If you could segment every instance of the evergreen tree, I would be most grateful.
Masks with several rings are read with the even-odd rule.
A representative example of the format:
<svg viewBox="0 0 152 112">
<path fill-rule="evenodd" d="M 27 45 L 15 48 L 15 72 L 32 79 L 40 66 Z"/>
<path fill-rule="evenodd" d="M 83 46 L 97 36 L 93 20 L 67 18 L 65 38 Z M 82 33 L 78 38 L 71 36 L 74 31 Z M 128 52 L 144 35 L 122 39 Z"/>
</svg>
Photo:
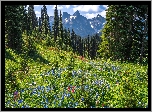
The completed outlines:
<svg viewBox="0 0 152 112">
<path fill-rule="evenodd" d="M 50 22 L 49 24 L 49 18 L 47 13 L 47 9 L 45 5 L 44 4 L 41 10 L 42 12 L 41 11 L 42 24 L 41 31 L 42 29 L 42 34 L 43 38 L 47 38 L 45 37 L 50 36 L 50 24 L 49 26 Z"/>
<path fill-rule="evenodd" d="M 72 28 L 71 37 L 71 44 L 70 44 L 73 49 L 73 52 L 76 52 L 75 47 L 75 33 Z"/>
<path fill-rule="evenodd" d="M 146 29 L 144 32 L 144 27 L 147 28 L 147 24 L 145 25 L 146 22 L 142 22 L 145 20 L 147 20 L 146 18 L 148 15 L 146 13 L 147 6 L 141 5 L 111 5 L 107 6 L 109 7 L 106 14 L 106 23 L 102 31 L 102 44 L 101 42 L 99 53 L 100 51 L 100 56 L 107 57 L 107 58 L 111 57 L 115 60 L 118 59 L 126 61 L 134 61 L 138 59 L 140 55 L 140 59 L 142 59 L 144 53 L 143 52 L 143 48 L 145 48 L 141 46 L 146 42 L 146 39 L 142 37 L 145 37 L 145 33 L 146 35 L 147 33 Z M 144 43 L 143 41 L 144 39 Z"/>
<path fill-rule="evenodd" d="M 67 47 L 68 43 L 68 41 L 67 34 L 68 36 L 66 28 L 64 28 L 63 33 L 63 42 L 65 45 L 64 50 L 67 50 L 68 45 Z"/>
<path fill-rule="evenodd" d="M 87 46 L 88 58 L 90 57 L 90 39 L 88 38 L 90 38 L 88 34 L 86 45 Z"/>
<path fill-rule="evenodd" d="M 62 49 L 63 37 L 63 30 L 62 17 L 61 11 L 60 9 L 60 13 L 59 24 L 59 32 L 60 44 L 61 49 Z"/>
<path fill-rule="evenodd" d="M 40 34 L 42 33 L 41 26 L 42 28 L 42 24 L 41 17 L 39 17 L 38 22 L 39 23 L 38 26 L 39 26 L 39 30 Z"/>
<path fill-rule="evenodd" d="M 59 16 L 58 15 L 57 4 L 54 11 L 54 22 L 52 28 L 54 36 L 54 37 L 55 43 L 58 35 L 59 37 Z"/>
<path fill-rule="evenodd" d="M 32 31 L 33 33 L 35 31 L 37 26 L 38 26 L 38 23 L 34 9 L 34 5 L 29 5 L 28 10 L 27 19 L 28 23 L 27 21 L 28 27 L 28 35 L 32 35 Z"/>
<path fill-rule="evenodd" d="M 12 5 L 6 5 L 5 8 L 5 35 L 6 39 L 5 37 L 6 46 L 8 46 L 8 47 L 16 50 L 20 52 L 22 51 L 22 46 L 23 42 L 22 35 L 23 28 L 24 16 L 24 6 L 22 5 L 16 5 L 10 6 Z"/>
</svg>

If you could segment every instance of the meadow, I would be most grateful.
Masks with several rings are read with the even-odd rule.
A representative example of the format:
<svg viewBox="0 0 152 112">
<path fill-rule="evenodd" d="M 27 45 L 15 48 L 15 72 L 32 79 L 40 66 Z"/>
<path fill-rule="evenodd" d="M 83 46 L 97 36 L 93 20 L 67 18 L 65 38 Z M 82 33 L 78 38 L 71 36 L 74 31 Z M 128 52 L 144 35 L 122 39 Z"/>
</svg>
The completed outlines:
<svg viewBox="0 0 152 112">
<path fill-rule="evenodd" d="M 148 80 L 147 69 L 148 65 L 146 66 L 133 63 L 122 63 L 118 61 L 105 60 L 103 59 L 90 60 L 72 53 L 60 50 L 54 47 L 49 47 L 42 45 L 38 44 L 36 47 L 36 52 L 31 56 L 26 57 L 24 54 L 18 54 L 11 49 L 7 48 L 5 52 L 5 108 L 148 108 Z"/>
</svg>

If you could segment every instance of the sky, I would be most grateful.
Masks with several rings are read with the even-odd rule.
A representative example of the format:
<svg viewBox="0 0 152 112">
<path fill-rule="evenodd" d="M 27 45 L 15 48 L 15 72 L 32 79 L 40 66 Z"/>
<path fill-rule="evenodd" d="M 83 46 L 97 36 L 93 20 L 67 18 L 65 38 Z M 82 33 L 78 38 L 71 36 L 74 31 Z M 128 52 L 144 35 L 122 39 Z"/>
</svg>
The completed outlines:
<svg viewBox="0 0 152 112">
<path fill-rule="evenodd" d="M 57 5 L 58 12 L 59 14 L 60 9 L 62 13 L 65 12 L 70 13 L 68 14 L 73 15 L 75 11 L 76 12 L 78 10 L 82 16 L 87 17 L 85 18 L 90 19 L 95 17 L 99 14 L 104 17 L 106 16 L 106 11 L 104 11 L 108 8 L 107 5 Z M 54 13 L 55 5 L 46 5 L 47 9 L 47 12 L 49 16 L 54 16 Z M 34 5 L 34 9 L 37 16 L 38 17 L 40 17 L 41 13 L 41 11 L 42 5 Z"/>
</svg>

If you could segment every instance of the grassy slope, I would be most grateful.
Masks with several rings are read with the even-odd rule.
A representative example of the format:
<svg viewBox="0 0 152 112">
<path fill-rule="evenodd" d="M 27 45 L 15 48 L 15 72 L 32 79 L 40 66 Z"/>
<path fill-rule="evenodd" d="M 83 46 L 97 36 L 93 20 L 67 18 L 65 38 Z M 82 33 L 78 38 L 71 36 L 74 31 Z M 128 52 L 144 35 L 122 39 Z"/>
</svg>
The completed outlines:
<svg viewBox="0 0 152 112">
<path fill-rule="evenodd" d="M 64 83 L 63 88 L 67 88 L 69 84 L 82 86 L 82 82 L 84 79 L 83 85 L 88 84 L 90 88 L 92 88 L 96 91 L 92 92 L 87 92 L 83 95 L 83 90 L 78 90 L 77 99 L 80 99 L 82 95 L 87 99 L 89 99 L 91 93 L 92 101 L 96 103 L 96 98 L 92 98 L 98 90 L 99 94 L 102 90 L 98 85 L 92 85 L 92 82 L 98 79 L 104 80 L 109 84 L 111 88 L 104 98 L 105 100 L 104 102 L 101 96 L 99 99 L 101 104 L 103 103 L 109 106 L 114 107 L 129 107 L 130 102 L 143 102 L 142 107 L 146 106 L 148 102 L 148 88 L 147 90 L 148 81 L 147 83 L 148 78 L 146 72 L 148 66 L 142 66 L 134 64 L 121 64 L 117 62 L 106 61 L 102 60 L 94 61 L 93 60 L 83 61 L 79 58 L 74 58 L 74 63 L 71 63 L 71 57 L 74 56 L 72 52 L 59 51 L 52 48 L 40 45 L 36 45 L 37 50 L 37 54 L 36 54 L 31 57 L 27 59 L 22 59 L 22 57 L 14 52 L 10 49 L 6 49 L 7 53 L 7 58 L 5 58 L 5 66 L 6 88 L 7 93 L 6 98 L 7 100 L 11 100 L 11 95 L 15 90 L 9 85 L 13 83 L 8 81 L 9 74 L 14 74 L 17 80 L 14 84 L 18 84 L 19 89 L 32 87 L 33 88 L 38 86 L 47 86 L 48 84 L 52 85 L 53 83 L 57 85 L 56 90 L 52 93 L 57 95 L 57 91 L 64 91 L 59 87 Z M 42 74 L 56 67 L 63 68 L 68 70 L 63 71 L 60 78 L 53 76 L 46 76 Z M 72 78 L 72 70 L 76 71 L 81 70 L 85 71 L 85 73 L 79 73 L 79 77 Z M 29 69 L 28 73 L 21 72 L 22 67 L 25 62 L 28 64 L 24 67 Z M 92 105 L 92 102 L 85 105 Z M 66 103 L 66 99 L 63 105 L 67 105 Z M 23 98 L 26 99 L 27 103 L 29 98 Z M 31 107 L 36 105 L 30 104 Z M 69 68 L 72 64 L 73 68 Z M 124 101 L 125 99 L 128 103 L 125 103 Z M 82 105 L 79 107 L 87 107 Z M 98 75 L 95 78 L 94 75 Z M 133 95 L 136 98 L 132 98 Z M 34 83 L 37 85 L 32 85 Z M 79 102 L 79 100 L 75 101 Z"/>
</svg>

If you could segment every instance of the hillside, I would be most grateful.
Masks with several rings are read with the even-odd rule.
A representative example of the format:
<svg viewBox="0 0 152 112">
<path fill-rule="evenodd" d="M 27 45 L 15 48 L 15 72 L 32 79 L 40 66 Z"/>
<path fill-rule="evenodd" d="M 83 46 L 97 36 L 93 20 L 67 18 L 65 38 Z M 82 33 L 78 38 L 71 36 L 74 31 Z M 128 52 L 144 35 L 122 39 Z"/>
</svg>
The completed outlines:
<svg viewBox="0 0 152 112">
<path fill-rule="evenodd" d="M 10 49 L 6 49 L 5 58 L 6 83 L 5 84 L 7 93 L 5 97 L 6 101 L 5 107 L 18 108 L 27 108 L 31 107 L 40 108 L 53 108 L 55 107 L 68 108 L 118 108 L 141 107 L 145 108 L 148 104 L 148 90 L 147 73 L 146 75 L 147 66 L 140 66 L 136 64 L 126 63 L 127 64 L 122 64 L 118 62 L 112 62 L 109 60 L 104 60 L 100 59 L 96 60 L 90 60 L 76 55 L 71 52 L 61 51 L 56 48 L 52 47 L 48 47 L 44 45 L 36 44 L 36 51 L 32 57 L 27 57 L 23 59 L 23 54 L 18 55 L 14 51 Z M 13 77 L 10 80 L 10 74 Z"/>
<path fill-rule="evenodd" d="M 92 29 L 91 24 L 95 28 L 99 28 L 104 25 L 101 35 L 88 36 L 87 38 L 81 38 L 73 29 L 72 31 L 64 29 L 62 22 L 62 13 L 59 14 L 56 5 L 54 11 L 54 22 L 51 29 L 46 5 L 43 5 L 41 9 L 41 16 L 38 22 L 34 8 L 35 5 L 29 5 L 27 11 L 26 9 L 27 5 L 16 5 L 15 7 L 12 5 L 1 5 L 5 7 L 5 79 L 1 79 L 5 81 L 5 99 L 2 104 L 5 104 L 5 108 L 148 108 L 148 96 L 149 98 L 148 89 L 149 85 L 148 63 L 149 62 L 148 55 L 149 48 L 148 47 L 150 41 L 148 41 L 148 5 L 109 5 L 106 14 L 106 21 L 105 25 L 101 22 L 97 24 L 102 17 L 99 15 L 89 23 L 87 19 L 81 16 L 78 11 L 76 11 L 69 22 L 71 26 L 73 21 L 74 21 L 81 27 L 85 26 L 85 19 L 88 26 Z M 82 34 L 89 33 L 87 29 L 84 29 Z M 80 21 L 84 22 L 82 25 Z M 80 29 L 76 30 L 81 32 Z M 66 16 L 69 17 L 68 13 Z"/>
</svg>

